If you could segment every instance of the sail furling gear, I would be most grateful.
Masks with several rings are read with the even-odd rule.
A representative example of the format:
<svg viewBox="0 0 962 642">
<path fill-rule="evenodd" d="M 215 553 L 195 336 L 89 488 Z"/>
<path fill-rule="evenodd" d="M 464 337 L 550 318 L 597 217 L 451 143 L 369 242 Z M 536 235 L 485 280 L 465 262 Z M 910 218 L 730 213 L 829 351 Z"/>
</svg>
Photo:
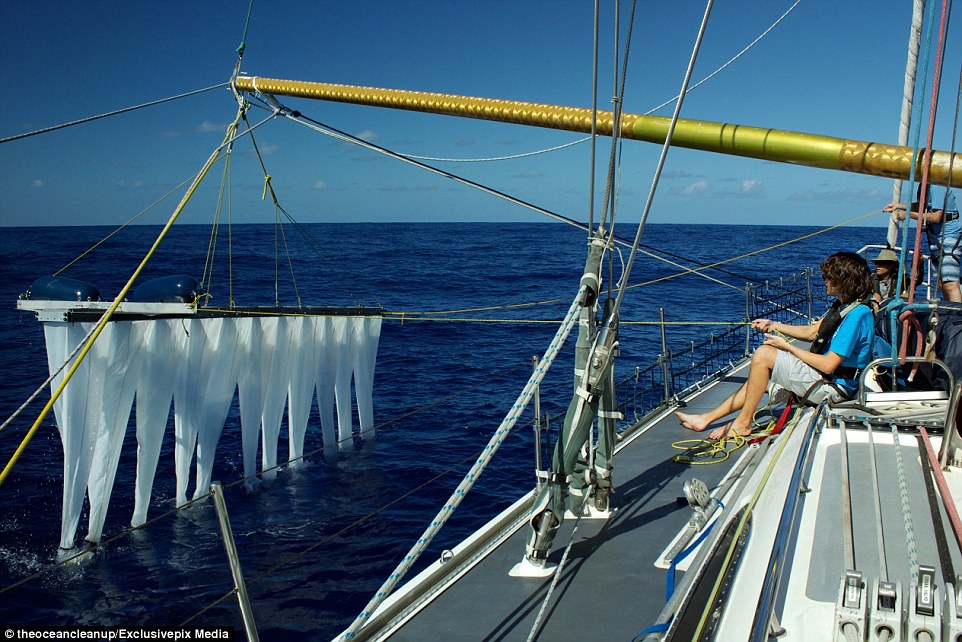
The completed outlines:
<svg viewBox="0 0 962 642">
<path fill-rule="evenodd" d="M 606 242 L 597 236 L 591 240 L 581 284 L 588 286 L 583 298 L 575 358 L 574 393 L 568 407 L 559 439 L 554 450 L 551 474 L 534 499 L 524 558 L 509 574 L 518 577 L 546 577 L 555 570 L 546 563 L 556 533 L 565 516 L 570 495 L 572 502 L 571 511 L 577 515 L 584 509 L 586 495 L 602 516 L 607 516 L 608 495 L 611 488 L 611 457 L 614 441 L 615 412 L 614 391 L 612 384 L 613 360 L 617 353 L 618 319 L 613 306 L 605 305 L 606 314 L 599 329 L 596 317 L 600 282 L 599 273 Z M 596 416 L 603 416 L 599 432 L 599 446 L 593 450 L 590 438 Z"/>
</svg>

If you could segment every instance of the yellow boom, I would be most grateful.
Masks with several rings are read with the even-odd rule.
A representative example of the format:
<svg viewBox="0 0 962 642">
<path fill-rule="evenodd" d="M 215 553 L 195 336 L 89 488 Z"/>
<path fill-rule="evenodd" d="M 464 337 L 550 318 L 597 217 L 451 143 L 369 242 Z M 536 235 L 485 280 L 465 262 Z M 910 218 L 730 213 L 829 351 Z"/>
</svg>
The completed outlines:
<svg viewBox="0 0 962 642">
<path fill-rule="evenodd" d="M 913 148 L 837 138 L 813 134 L 696 120 L 678 120 L 672 142 L 674 146 L 772 161 L 886 177 L 909 179 Z M 271 95 L 297 97 L 448 115 L 587 133 L 591 131 L 592 113 L 591 109 L 455 95 L 242 76 L 235 80 L 236 89 Z M 627 139 L 663 144 L 669 126 L 669 118 L 624 113 L 621 118 L 621 136 Z M 948 184 L 950 167 L 954 173 L 953 186 L 962 183 L 962 154 L 934 151 L 928 181 L 943 185 Z M 597 115 L 597 132 L 602 135 L 612 135 L 613 113 L 600 111 Z M 916 170 L 916 180 L 921 180 L 921 162 Z"/>
</svg>

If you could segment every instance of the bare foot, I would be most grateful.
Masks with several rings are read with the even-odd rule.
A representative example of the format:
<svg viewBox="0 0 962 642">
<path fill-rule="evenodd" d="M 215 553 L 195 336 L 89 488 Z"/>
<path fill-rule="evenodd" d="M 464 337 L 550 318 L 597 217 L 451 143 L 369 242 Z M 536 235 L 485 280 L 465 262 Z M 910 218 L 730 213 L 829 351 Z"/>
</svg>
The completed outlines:
<svg viewBox="0 0 962 642">
<path fill-rule="evenodd" d="M 724 426 L 713 431 L 709 435 L 709 439 L 717 440 L 738 435 L 738 436 L 747 437 L 752 433 L 751 427 L 744 428 L 736 427 L 734 420 Z"/>
<path fill-rule="evenodd" d="M 708 426 L 710 422 L 704 418 L 704 416 L 700 414 L 688 414 L 680 412 L 675 412 L 675 414 L 682 426 L 691 430 L 700 432 L 705 430 Z"/>
</svg>

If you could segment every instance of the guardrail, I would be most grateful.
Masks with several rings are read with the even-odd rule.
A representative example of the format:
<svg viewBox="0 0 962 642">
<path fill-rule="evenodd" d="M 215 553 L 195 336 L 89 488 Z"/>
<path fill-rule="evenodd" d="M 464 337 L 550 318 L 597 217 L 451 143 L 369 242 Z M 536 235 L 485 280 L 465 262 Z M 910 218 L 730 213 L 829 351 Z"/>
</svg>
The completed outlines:
<svg viewBox="0 0 962 642">
<path fill-rule="evenodd" d="M 824 284 L 813 278 L 814 270 L 809 269 L 789 277 L 759 284 L 745 284 L 745 315 L 740 321 L 732 323 L 719 332 L 713 332 L 701 341 L 693 341 L 681 348 L 669 348 L 665 323 L 661 325 L 663 349 L 652 364 L 636 367 L 632 374 L 616 382 L 616 397 L 619 407 L 627 420 L 636 422 L 653 411 L 674 402 L 688 393 L 710 383 L 733 369 L 761 343 L 762 335 L 751 330 L 750 320 L 760 318 L 767 318 L 786 323 L 796 323 L 800 320 L 811 319 L 823 312 L 828 302 Z"/>
</svg>

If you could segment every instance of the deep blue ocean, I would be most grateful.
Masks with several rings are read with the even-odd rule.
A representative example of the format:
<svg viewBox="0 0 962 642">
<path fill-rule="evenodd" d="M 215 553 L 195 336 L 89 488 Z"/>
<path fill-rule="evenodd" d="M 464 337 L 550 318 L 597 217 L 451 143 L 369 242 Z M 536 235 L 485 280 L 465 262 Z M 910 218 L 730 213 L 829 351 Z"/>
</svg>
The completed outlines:
<svg viewBox="0 0 962 642">
<path fill-rule="evenodd" d="M 338 453 L 323 453 L 315 407 L 305 446 L 307 460 L 254 484 L 236 484 L 243 471 L 236 402 L 219 443 L 214 479 L 222 482 L 261 641 L 328 640 L 349 624 L 427 526 L 500 423 L 530 374 L 532 355 L 542 355 L 557 326 L 518 320 L 560 320 L 577 289 L 585 258 L 585 233 L 563 224 L 375 224 L 286 226 L 282 235 L 271 225 L 238 226 L 216 234 L 211 305 L 369 305 L 393 312 L 437 312 L 492 308 L 482 313 L 457 312 L 452 317 L 482 316 L 499 322 L 384 320 L 373 387 L 377 436 Z M 187 510 L 172 513 L 174 491 L 172 430 L 165 438 L 147 527 L 130 533 L 136 447 L 133 430 L 128 430 L 104 532 L 105 544 L 82 563 L 57 567 L 63 457 L 52 412 L 0 491 L 0 624 L 8 625 L 157 626 L 232 626 L 242 631 L 236 600 L 230 595 L 231 578 L 212 505 L 206 500 Z M 16 310 L 16 298 L 38 277 L 54 274 L 112 231 L 101 227 L 23 228 L 5 228 L 0 236 L 0 416 L 8 418 L 48 376 L 43 332 L 32 314 Z M 656 321 L 661 307 L 668 321 L 740 321 L 745 313 L 744 284 L 750 280 L 776 279 L 816 264 L 830 253 L 884 241 L 884 228 L 846 228 L 827 232 L 708 270 L 713 280 L 690 274 L 631 289 L 623 302 L 622 321 Z M 530 409 L 448 526 L 434 542 L 416 571 L 533 485 L 534 452 Z M 649 225 L 642 240 L 648 251 L 664 252 L 686 266 L 719 262 L 820 231 L 812 227 Z M 112 299 L 155 238 L 160 228 L 144 226 L 124 229 L 61 274 L 97 285 L 104 299 Z M 141 278 L 187 273 L 201 279 L 211 238 L 209 227 L 175 227 Z M 623 326 L 616 377 L 654 360 L 662 341 L 655 326 Z M 545 412 L 560 413 L 571 396 L 573 333 L 541 392 Z M 50 395 L 48 389 L 0 434 L 0 462 L 5 465 Z M 679 272 L 679 268 L 639 255 L 630 283 L 646 283 Z M 668 345 L 678 347 L 718 329 L 708 325 L 676 325 L 668 328 Z M 276 260 L 275 249 L 288 247 L 293 257 L 294 279 L 286 256 Z M 285 426 L 278 453 L 287 453 Z M 84 514 L 77 537 L 86 533 Z M 634 228 L 618 231 L 633 239 Z"/>
</svg>

